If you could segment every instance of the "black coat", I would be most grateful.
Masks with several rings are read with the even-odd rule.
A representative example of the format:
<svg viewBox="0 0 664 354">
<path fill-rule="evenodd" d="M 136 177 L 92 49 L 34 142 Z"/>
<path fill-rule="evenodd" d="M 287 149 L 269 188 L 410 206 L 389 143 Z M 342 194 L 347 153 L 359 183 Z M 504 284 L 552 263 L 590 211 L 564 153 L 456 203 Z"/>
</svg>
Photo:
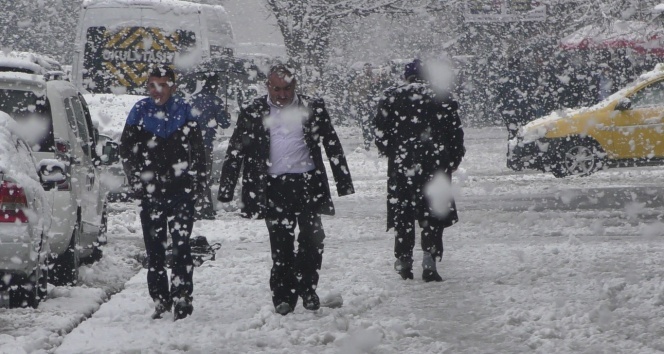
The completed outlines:
<svg viewBox="0 0 664 354">
<path fill-rule="evenodd" d="M 235 187 L 241 171 L 242 175 L 241 215 L 250 218 L 264 218 L 266 209 L 266 187 L 270 150 L 270 130 L 264 123 L 270 112 L 270 108 L 267 102 L 267 96 L 258 98 L 241 110 L 236 127 L 231 137 L 222 170 L 218 199 L 222 202 L 232 202 Z M 335 213 L 320 145 L 324 147 L 336 183 L 338 196 L 342 196 L 354 193 L 351 177 L 340 141 L 333 127 L 322 99 L 311 99 L 305 96 L 298 96 L 300 108 L 308 111 L 308 117 L 303 126 L 305 141 L 315 165 L 316 180 L 314 186 L 318 191 L 314 206 L 319 214 L 331 215 Z"/>
<path fill-rule="evenodd" d="M 149 194 L 156 198 L 162 198 L 173 193 L 190 193 L 193 198 L 199 197 L 206 187 L 205 148 L 200 127 L 191 113 L 191 107 L 178 97 L 171 97 L 164 106 L 157 106 L 151 98 L 144 99 L 135 104 L 129 114 L 121 137 L 120 154 L 123 160 L 123 166 L 130 185 L 143 195 Z"/>
<path fill-rule="evenodd" d="M 385 97 L 380 101 L 378 111 L 374 121 L 376 129 L 376 145 L 380 153 L 388 157 L 387 204 L 387 229 L 394 227 L 396 218 L 402 211 L 399 205 L 405 200 L 409 200 L 414 197 L 416 201 L 416 218 L 423 221 L 425 214 L 432 213 L 423 191 L 424 186 L 438 172 L 444 172 L 451 180 L 451 175 L 458 167 L 465 153 L 463 142 L 464 135 L 458 113 L 458 103 L 450 98 L 437 95 L 427 84 L 416 82 L 386 91 Z M 458 221 L 456 207 L 452 199 L 450 212 L 439 218 L 442 226 L 447 227 Z M 408 178 L 408 170 L 417 165 L 422 167 L 418 178 Z"/>
</svg>

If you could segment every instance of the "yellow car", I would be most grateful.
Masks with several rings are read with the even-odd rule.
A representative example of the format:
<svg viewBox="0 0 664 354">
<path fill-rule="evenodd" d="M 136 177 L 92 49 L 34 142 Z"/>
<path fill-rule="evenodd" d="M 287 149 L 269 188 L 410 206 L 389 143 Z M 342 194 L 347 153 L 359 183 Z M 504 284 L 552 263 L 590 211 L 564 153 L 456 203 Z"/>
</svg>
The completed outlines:
<svg viewBox="0 0 664 354">
<path fill-rule="evenodd" d="M 654 70 L 642 75 L 634 82 L 594 106 L 554 112 L 547 116 L 535 120 L 522 127 L 516 137 L 508 142 L 508 165 L 517 171 L 523 168 L 552 172 L 557 178 L 571 175 L 586 176 L 606 167 L 664 164 L 664 64 L 658 64 Z"/>
</svg>

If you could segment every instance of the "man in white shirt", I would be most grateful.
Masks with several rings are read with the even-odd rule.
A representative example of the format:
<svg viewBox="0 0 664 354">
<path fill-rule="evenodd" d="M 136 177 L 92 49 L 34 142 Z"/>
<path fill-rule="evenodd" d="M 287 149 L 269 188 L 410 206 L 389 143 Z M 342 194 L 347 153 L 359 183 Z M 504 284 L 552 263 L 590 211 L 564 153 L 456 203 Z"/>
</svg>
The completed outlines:
<svg viewBox="0 0 664 354">
<path fill-rule="evenodd" d="M 270 280 L 273 304 L 277 313 L 284 315 L 294 311 L 298 297 L 302 297 L 304 307 L 309 310 L 316 310 L 321 306 L 316 291 L 322 261 L 324 233 L 320 214 L 335 215 L 321 148 L 322 144 L 329 160 L 339 197 L 354 193 L 352 181 L 340 141 L 332 125 L 323 100 L 295 94 L 297 81 L 291 69 L 283 64 L 272 66 L 268 75 L 268 95 L 257 98 L 241 110 L 236 127 L 231 138 L 222 170 L 218 200 L 222 202 L 232 202 L 237 179 L 242 171 L 241 215 L 250 218 L 264 218 L 269 232 L 273 263 Z M 300 227 L 295 250 L 295 227 Z"/>
</svg>

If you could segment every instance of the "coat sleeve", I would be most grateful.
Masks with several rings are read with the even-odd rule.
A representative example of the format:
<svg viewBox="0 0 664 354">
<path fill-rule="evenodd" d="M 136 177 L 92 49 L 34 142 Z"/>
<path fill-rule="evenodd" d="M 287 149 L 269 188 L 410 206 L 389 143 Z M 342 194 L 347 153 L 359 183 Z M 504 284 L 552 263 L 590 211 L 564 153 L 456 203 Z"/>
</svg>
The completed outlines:
<svg viewBox="0 0 664 354">
<path fill-rule="evenodd" d="M 235 128 L 229 142 L 224 162 L 222 166 L 220 181 L 220 185 L 217 199 L 222 202 L 229 202 L 233 200 L 234 191 L 241 171 L 245 151 L 245 137 L 247 136 L 250 125 L 250 114 L 244 109 L 242 109 Z"/>
<path fill-rule="evenodd" d="M 223 102 L 220 101 L 216 108 L 218 109 L 215 113 L 214 111 L 215 117 L 215 119 L 218 126 L 223 129 L 229 128 L 231 124 L 230 117 L 229 113 L 226 111 Z"/>
<path fill-rule="evenodd" d="M 338 195 L 343 196 L 355 193 L 350 172 L 340 140 L 332 124 L 328 113 L 325 107 L 323 100 L 319 99 L 314 102 L 312 107 L 315 115 L 318 119 L 319 131 L 323 146 L 327 155 L 336 185 Z"/>
<path fill-rule="evenodd" d="M 197 197 L 202 197 L 208 180 L 206 176 L 207 171 L 206 167 L 205 152 L 205 146 L 202 134 L 202 128 L 193 118 L 187 122 L 187 134 L 190 146 L 191 157 L 190 155 L 191 163 L 190 172 L 193 178 L 194 196 Z"/>
<path fill-rule="evenodd" d="M 135 123 L 140 122 L 140 117 L 139 106 L 135 105 L 130 112 L 127 119 L 127 124 L 125 124 L 120 140 L 119 152 L 121 157 L 124 171 L 130 185 L 134 188 L 138 188 L 140 185 L 140 175 L 142 160 L 141 153 L 144 149 L 143 144 L 140 137 L 142 129 L 140 125 Z"/>
<path fill-rule="evenodd" d="M 384 97 L 379 101 L 376 114 L 373 120 L 374 131 L 375 139 L 375 144 L 378 150 L 380 156 L 388 156 L 389 148 L 390 133 L 388 113 L 389 111 L 389 103 L 388 98 Z"/>
<path fill-rule="evenodd" d="M 458 103 L 452 99 L 443 104 L 443 108 L 447 114 L 445 134 L 446 142 L 450 159 L 450 170 L 455 171 L 460 164 L 465 154 L 464 138 L 464 134 L 460 118 L 458 112 Z"/>
</svg>

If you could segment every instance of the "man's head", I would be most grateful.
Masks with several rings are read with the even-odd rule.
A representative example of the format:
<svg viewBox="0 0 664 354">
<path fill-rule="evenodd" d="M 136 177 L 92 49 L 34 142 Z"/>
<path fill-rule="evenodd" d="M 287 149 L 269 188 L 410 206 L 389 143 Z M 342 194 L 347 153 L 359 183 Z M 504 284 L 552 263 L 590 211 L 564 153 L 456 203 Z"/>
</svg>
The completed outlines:
<svg viewBox="0 0 664 354">
<path fill-rule="evenodd" d="M 372 75 L 372 64 L 370 63 L 365 63 L 363 67 L 364 67 L 364 73 L 367 75 Z"/>
<path fill-rule="evenodd" d="M 220 78 L 218 74 L 213 71 L 209 71 L 211 72 L 206 72 L 200 75 L 200 81 L 202 82 L 202 86 L 201 91 L 210 94 L 215 94 L 219 90 L 220 86 Z"/>
<path fill-rule="evenodd" d="M 412 82 L 424 79 L 423 78 L 422 62 L 418 59 L 414 59 L 413 62 L 406 64 L 404 72 L 404 77 L 407 81 Z"/>
<path fill-rule="evenodd" d="M 293 70 L 283 64 L 278 64 L 271 67 L 269 73 L 268 72 L 267 86 L 269 98 L 273 104 L 279 107 L 283 107 L 292 103 L 294 99 L 296 86 L 297 82 L 293 74 Z"/>
<path fill-rule="evenodd" d="M 175 74 L 172 68 L 165 65 L 156 67 L 150 72 L 147 84 L 149 96 L 154 100 L 155 104 L 160 105 L 164 105 L 176 91 L 177 87 L 175 84 Z"/>
</svg>

